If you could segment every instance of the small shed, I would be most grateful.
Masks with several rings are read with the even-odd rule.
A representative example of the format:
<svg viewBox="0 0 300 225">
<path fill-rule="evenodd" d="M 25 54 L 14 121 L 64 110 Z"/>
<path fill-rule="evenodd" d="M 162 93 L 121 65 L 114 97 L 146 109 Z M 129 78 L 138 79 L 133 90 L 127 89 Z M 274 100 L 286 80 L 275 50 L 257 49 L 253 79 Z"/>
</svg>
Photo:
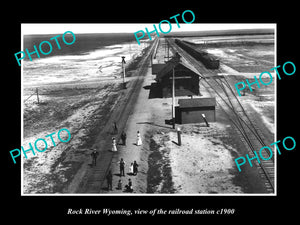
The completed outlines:
<svg viewBox="0 0 300 225">
<path fill-rule="evenodd" d="M 164 64 L 152 64 L 152 74 L 156 74 L 155 75 L 159 73 L 159 71 L 163 69 L 164 68 L 166 64 L 162 63 Z"/>
<path fill-rule="evenodd" d="M 205 122 L 202 116 L 202 114 L 204 114 L 207 121 L 210 122 L 214 122 L 216 121 L 216 117 L 215 110 L 216 102 L 215 98 L 194 98 L 190 99 L 179 99 L 178 102 L 179 105 L 177 110 L 178 116 L 178 122 L 182 124 L 195 123 L 200 123 Z"/>
</svg>

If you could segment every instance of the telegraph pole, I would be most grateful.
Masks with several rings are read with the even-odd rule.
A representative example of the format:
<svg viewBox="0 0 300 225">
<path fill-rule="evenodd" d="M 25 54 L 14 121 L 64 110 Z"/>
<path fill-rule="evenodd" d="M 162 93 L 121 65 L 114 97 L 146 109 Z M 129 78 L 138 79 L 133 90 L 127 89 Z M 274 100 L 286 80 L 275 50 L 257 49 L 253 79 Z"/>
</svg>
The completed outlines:
<svg viewBox="0 0 300 225">
<path fill-rule="evenodd" d="M 169 61 L 170 56 L 169 55 L 169 51 L 170 45 L 169 47 L 169 42 L 167 42 L 168 44 L 168 57 L 167 55 Z"/>
<path fill-rule="evenodd" d="M 169 61 L 169 58 L 171 58 L 169 53 L 170 49 L 169 42 L 168 41 L 165 41 L 165 55 L 168 55 L 163 58 L 167 58 L 167 61 L 164 62 L 167 62 Z M 166 38 L 164 39 L 166 40 Z M 167 54 L 166 52 L 167 50 Z"/>
<path fill-rule="evenodd" d="M 175 63 L 173 66 L 172 84 L 172 126 L 174 130 L 175 128 Z"/>
<path fill-rule="evenodd" d="M 125 76 L 125 65 L 123 64 L 126 64 L 125 60 L 125 56 L 122 56 L 122 61 L 123 75 L 123 88 L 126 89 Z"/>
<path fill-rule="evenodd" d="M 172 82 L 172 126 L 174 130 L 175 128 L 175 67 L 180 61 L 180 56 L 177 52 L 174 57 L 173 56 L 171 60 L 169 61 L 171 61 L 173 65 Z"/>
</svg>

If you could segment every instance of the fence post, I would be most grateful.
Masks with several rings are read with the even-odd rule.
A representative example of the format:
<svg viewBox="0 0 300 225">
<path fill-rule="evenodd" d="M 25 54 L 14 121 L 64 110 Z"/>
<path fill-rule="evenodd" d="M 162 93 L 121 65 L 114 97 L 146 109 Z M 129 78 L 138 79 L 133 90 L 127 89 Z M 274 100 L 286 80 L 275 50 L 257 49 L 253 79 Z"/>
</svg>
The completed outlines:
<svg viewBox="0 0 300 225">
<path fill-rule="evenodd" d="M 206 124 L 207 127 L 209 127 L 209 124 L 206 119 L 205 114 L 201 114 L 203 119 Z"/>
<path fill-rule="evenodd" d="M 178 141 L 178 145 L 181 146 L 181 131 L 179 127 L 177 127 L 177 133 Z"/>
</svg>

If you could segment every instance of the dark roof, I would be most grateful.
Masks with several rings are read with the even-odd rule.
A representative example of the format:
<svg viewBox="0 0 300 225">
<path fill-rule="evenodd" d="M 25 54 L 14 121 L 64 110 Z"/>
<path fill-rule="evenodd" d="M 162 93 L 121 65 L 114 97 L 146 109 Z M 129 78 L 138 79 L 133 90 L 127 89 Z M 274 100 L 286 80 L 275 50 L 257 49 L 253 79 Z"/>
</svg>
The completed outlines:
<svg viewBox="0 0 300 225">
<path fill-rule="evenodd" d="M 152 64 L 152 74 L 158 74 L 159 71 L 164 68 L 166 64 Z"/>
<path fill-rule="evenodd" d="M 171 71 L 173 68 L 173 64 L 169 62 L 167 62 L 160 70 L 157 74 L 156 78 L 157 80 L 161 78 Z M 182 61 L 180 62 L 179 62 L 175 68 L 180 65 L 192 71 L 196 74 L 200 76 L 201 76 L 196 69 L 192 67 L 188 64 Z"/>
<path fill-rule="evenodd" d="M 216 105 L 216 101 L 215 98 L 195 98 L 191 99 L 179 99 L 178 102 L 180 108 L 192 108 L 199 107 L 214 106 Z"/>
</svg>

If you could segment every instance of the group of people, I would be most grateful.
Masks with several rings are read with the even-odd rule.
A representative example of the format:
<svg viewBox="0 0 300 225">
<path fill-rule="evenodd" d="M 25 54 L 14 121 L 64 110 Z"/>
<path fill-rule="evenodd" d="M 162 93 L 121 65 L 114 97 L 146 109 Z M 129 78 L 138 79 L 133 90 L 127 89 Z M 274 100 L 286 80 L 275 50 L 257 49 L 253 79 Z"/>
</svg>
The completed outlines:
<svg viewBox="0 0 300 225">
<path fill-rule="evenodd" d="M 137 175 L 138 171 L 138 166 L 139 166 L 135 160 L 130 166 L 129 169 L 129 175 Z M 119 163 L 120 171 L 120 177 L 125 176 L 125 165 L 126 163 L 122 157 L 121 160 L 117 163 Z M 107 190 L 112 190 L 112 173 L 110 169 L 106 177 L 107 181 Z M 132 182 L 130 178 L 128 179 L 128 183 L 129 184 L 125 185 L 125 192 L 133 192 Z M 118 190 L 122 190 L 122 181 L 123 180 L 119 179 L 117 187 Z"/>
<path fill-rule="evenodd" d="M 141 136 L 139 131 L 137 131 L 137 136 L 135 144 L 138 146 L 141 146 L 142 145 L 142 141 Z M 111 147 L 112 152 L 117 152 L 117 143 L 115 137 L 112 137 L 112 149 Z M 126 142 L 127 136 L 125 132 L 123 131 L 121 134 L 122 145 L 126 146 Z M 118 128 L 116 122 L 114 122 L 113 127 L 113 134 L 117 134 L 118 132 Z"/>
<path fill-rule="evenodd" d="M 139 166 L 135 160 L 134 162 L 130 163 L 128 174 L 129 175 L 137 175 L 138 171 L 138 166 Z M 113 176 L 111 170 L 109 170 L 106 176 L 107 184 L 107 190 L 112 190 L 112 184 Z M 121 160 L 117 163 L 119 163 L 120 173 L 120 177 L 125 176 L 125 162 L 122 157 Z M 127 192 L 133 192 L 132 182 L 131 179 L 128 179 L 128 184 L 125 185 L 125 187 L 124 191 Z M 96 164 L 97 158 L 99 153 L 95 150 L 91 153 L 92 159 L 92 165 L 96 166 Z M 137 131 L 137 135 L 136 142 L 135 141 L 136 146 L 141 146 L 142 142 L 141 135 L 139 131 Z M 112 140 L 112 146 L 111 151 L 113 152 L 117 152 L 117 143 L 115 137 L 113 137 Z M 127 136 L 125 132 L 123 131 L 120 136 L 122 143 L 122 145 L 126 146 L 126 142 Z M 116 122 L 114 122 L 113 127 L 113 134 L 118 134 L 118 128 Z M 117 187 L 118 190 L 122 190 L 122 182 L 121 178 L 118 182 Z"/>
<path fill-rule="evenodd" d="M 138 166 L 139 166 L 135 160 L 134 161 L 134 162 L 130 164 L 129 169 L 129 173 L 127 174 L 132 175 L 137 175 L 138 171 Z M 125 166 L 126 162 L 125 162 L 122 157 L 120 161 L 119 160 L 120 176 L 125 176 Z"/>
<path fill-rule="evenodd" d="M 112 176 L 113 178 L 111 170 L 109 170 L 107 176 L 106 174 L 107 184 L 107 191 L 112 190 Z M 132 182 L 131 179 L 128 179 L 128 183 L 129 184 L 125 185 L 125 190 L 123 191 L 128 192 L 133 192 Z M 117 188 L 118 190 L 122 190 L 122 182 L 121 178 L 118 182 Z"/>
<path fill-rule="evenodd" d="M 112 173 L 110 169 L 107 175 L 106 174 L 107 184 L 107 191 L 112 190 L 112 176 L 113 178 Z M 128 192 L 133 192 L 132 182 L 131 179 L 128 179 L 128 183 L 129 184 L 125 185 L 125 190 L 123 191 Z M 122 190 L 122 182 L 121 178 L 118 182 L 117 188 L 118 190 Z"/>
<path fill-rule="evenodd" d="M 131 179 L 129 177 L 128 182 L 127 186 L 126 184 L 125 187 L 124 192 L 128 192 L 132 193 L 133 192 L 133 188 Z M 122 182 L 121 178 L 118 182 L 117 188 L 118 190 L 122 190 Z"/>
</svg>

